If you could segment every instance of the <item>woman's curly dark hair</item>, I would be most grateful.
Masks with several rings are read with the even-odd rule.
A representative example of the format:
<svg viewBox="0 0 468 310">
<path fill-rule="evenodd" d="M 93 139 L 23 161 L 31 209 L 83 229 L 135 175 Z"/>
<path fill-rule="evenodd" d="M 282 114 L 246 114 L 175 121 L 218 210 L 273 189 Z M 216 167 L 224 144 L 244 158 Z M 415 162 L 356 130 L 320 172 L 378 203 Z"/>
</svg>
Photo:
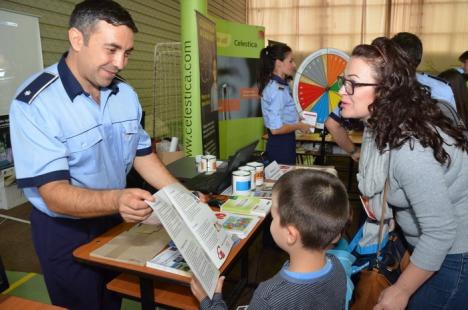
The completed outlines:
<svg viewBox="0 0 468 310">
<path fill-rule="evenodd" d="M 361 58 L 373 68 L 374 76 L 377 84 L 374 102 L 369 105 L 370 117 L 367 121 L 369 128 L 375 132 L 377 148 L 382 152 L 387 146 L 391 149 L 399 148 L 408 141 L 413 148 L 413 139 L 417 139 L 423 147 L 432 147 L 436 160 L 442 164 L 450 163 L 450 157 L 443 147 L 445 142 L 440 133 L 439 129 L 454 139 L 455 145 L 465 151 L 468 151 L 468 143 L 465 139 L 461 130 L 454 126 L 451 120 L 443 114 L 437 106 L 436 102 L 430 98 L 430 90 L 417 81 L 415 68 L 408 57 L 398 45 L 387 38 L 382 37 L 374 40 L 371 45 L 364 44 L 356 46 L 352 52 L 352 56 Z"/>
</svg>

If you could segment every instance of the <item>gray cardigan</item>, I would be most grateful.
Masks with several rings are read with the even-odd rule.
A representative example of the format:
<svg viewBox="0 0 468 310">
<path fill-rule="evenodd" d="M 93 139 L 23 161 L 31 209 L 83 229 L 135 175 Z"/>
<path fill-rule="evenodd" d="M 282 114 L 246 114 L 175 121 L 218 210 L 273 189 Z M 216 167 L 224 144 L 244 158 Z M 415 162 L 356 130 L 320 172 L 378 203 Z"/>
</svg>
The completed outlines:
<svg viewBox="0 0 468 310">
<path fill-rule="evenodd" d="M 453 146 L 449 145 L 443 146 L 451 158 L 450 166 L 440 164 L 435 160 L 432 148 L 423 148 L 418 141 L 414 141 L 414 150 L 410 149 L 409 143 L 396 150 L 392 150 L 390 158 L 390 169 L 389 173 L 390 187 L 388 202 L 396 212 L 396 220 L 401 227 L 408 242 L 415 247 L 411 260 L 417 267 L 431 271 L 438 271 L 446 255 L 468 252 L 468 154 Z M 444 140 L 451 144 L 452 139 L 443 134 Z"/>
</svg>

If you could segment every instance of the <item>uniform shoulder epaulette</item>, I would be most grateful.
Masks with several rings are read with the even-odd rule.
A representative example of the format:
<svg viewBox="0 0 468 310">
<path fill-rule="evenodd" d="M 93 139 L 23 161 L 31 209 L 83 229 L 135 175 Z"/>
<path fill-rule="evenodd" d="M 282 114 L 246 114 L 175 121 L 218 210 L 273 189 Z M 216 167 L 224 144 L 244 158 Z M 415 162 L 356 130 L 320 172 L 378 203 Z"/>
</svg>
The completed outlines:
<svg viewBox="0 0 468 310">
<path fill-rule="evenodd" d="M 284 86 L 280 85 L 278 85 L 278 89 L 280 90 L 284 90 L 286 88 Z"/>
<path fill-rule="evenodd" d="M 38 76 L 17 95 L 16 100 L 31 104 L 33 101 L 40 93 L 42 91 L 55 81 L 58 77 L 58 75 L 47 72 L 44 72 Z"/>
<path fill-rule="evenodd" d="M 440 77 L 425 73 L 425 75 L 426 75 L 431 78 L 439 81 L 445 84 L 450 85 L 449 82 L 448 82 L 442 78 Z"/>
</svg>

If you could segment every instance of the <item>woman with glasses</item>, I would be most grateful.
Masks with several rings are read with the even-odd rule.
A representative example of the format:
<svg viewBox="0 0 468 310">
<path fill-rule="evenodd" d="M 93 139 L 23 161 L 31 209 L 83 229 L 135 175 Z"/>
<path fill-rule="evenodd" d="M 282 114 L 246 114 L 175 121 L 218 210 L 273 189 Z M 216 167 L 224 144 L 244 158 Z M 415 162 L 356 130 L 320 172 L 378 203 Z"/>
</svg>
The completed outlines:
<svg viewBox="0 0 468 310">
<path fill-rule="evenodd" d="M 258 82 L 261 99 L 261 105 L 265 126 L 268 132 L 268 139 L 266 149 L 266 155 L 269 161 L 276 161 L 282 164 L 288 164 L 292 165 L 296 163 L 296 154 L 295 131 L 300 130 L 306 132 L 312 127 L 310 125 L 300 122 L 296 106 L 292 97 L 290 88 L 287 82 L 287 78 L 293 75 L 296 66 L 292 54 L 291 48 L 285 44 L 276 44 L 266 47 L 261 50 Z"/>
<path fill-rule="evenodd" d="M 360 190 L 363 195 L 381 200 L 384 187 L 388 184 L 388 204 L 393 210 L 397 222 L 412 251 L 411 262 L 393 285 L 383 291 L 374 309 L 466 309 L 468 301 L 468 144 L 460 130 L 454 127 L 449 119 L 444 116 L 430 97 L 429 90 L 417 82 L 415 69 L 406 55 L 396 43 L 386 38 L 378 38 L 370 45 L 360 45 L 356 47 L 341 79 L 342 117 L 363 119 L 365 126 L 358 176 Z M 374 211 L 378 208 L 377 204 L 372 204 Z"/>
</svg>

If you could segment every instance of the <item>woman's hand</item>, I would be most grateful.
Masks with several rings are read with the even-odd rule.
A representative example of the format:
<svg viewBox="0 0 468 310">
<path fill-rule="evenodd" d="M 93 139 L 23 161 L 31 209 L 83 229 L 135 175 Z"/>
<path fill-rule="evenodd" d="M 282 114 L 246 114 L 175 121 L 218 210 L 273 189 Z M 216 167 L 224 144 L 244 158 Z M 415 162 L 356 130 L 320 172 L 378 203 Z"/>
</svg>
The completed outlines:
<svg viewBox="0 0 468 310">
<path fill-rule="evenodd" d="M 378 304 L 374 306 L 373 310 L 404 310 L 407 306 L 410 295 L 403 289 L 396 285 L 392 285 L 381 292 L 380 296 L 378 300 Z"/>
<path fill-rule="evenodd" d="M 297 125 L 298 128 L 297 129 L 304 133 L 310 133 L 310 129 L 313 128 L 315 128 L 315 126 L 302 122 L 298 122 Z"/>
</svg>

